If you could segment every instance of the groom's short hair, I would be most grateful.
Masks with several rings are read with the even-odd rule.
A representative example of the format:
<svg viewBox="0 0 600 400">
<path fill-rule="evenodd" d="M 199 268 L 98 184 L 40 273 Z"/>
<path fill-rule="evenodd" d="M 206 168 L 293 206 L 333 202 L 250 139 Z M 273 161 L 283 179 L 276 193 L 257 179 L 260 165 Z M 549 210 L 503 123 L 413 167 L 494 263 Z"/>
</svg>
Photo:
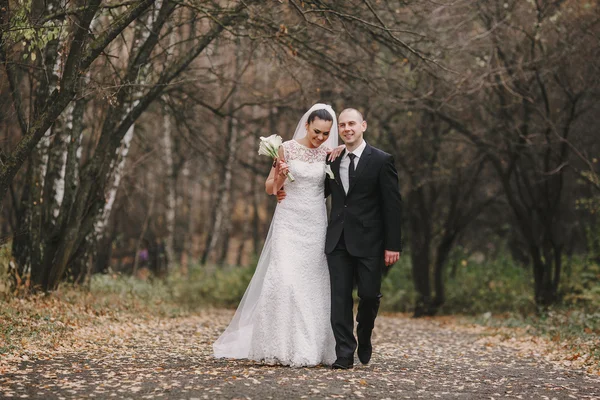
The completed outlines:
<svg viewBox="0 0 600 400">
<path fill-rule="evenodd" d="M 346 112 L 350 112 L 352 111 L 356 112 L 359 116 L 361 120 L 364 120 L 363 114 L 358 110 L 354 108 L 344 108 L 340 113 L 340 115 Z"/>
</svg>

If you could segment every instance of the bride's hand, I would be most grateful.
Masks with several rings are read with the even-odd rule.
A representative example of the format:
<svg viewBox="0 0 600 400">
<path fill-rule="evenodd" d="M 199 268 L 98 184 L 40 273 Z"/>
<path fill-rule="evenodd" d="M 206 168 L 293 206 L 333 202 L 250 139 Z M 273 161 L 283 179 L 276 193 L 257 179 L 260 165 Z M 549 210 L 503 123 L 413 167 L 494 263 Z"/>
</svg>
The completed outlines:
<svg viewBox="0 0 600 400">
<path fill-rule="evenodd" d="M 288 172 L 289 172 L 289 168 L 286 162 L 278 158 L 277 163 L 277 171 L 276 171 L 279 176 L 283 176 L 283 177 L 287 176 Z"/>
<path fill-rule="evenodd" d="M 346 148 L 345 145 L 341 145 L 328 152 L 328 161 L 333 161 L 339 156 L 340 156 L 345 149 Z"/>
</svg>

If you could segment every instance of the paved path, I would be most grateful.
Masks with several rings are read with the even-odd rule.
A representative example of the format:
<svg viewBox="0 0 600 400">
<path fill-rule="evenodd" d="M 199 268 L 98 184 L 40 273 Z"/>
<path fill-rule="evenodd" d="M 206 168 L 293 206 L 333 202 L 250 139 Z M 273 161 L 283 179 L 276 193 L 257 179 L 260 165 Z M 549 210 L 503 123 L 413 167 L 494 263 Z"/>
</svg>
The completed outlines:
<svg viewBox="0 0 600 400">
<path fill-rule="evenodd" d="M 286 367 L 265 366 L 251 362 L 216 360 L 211 357 L 211 344 L 233 315 L 230 311 L 213 310 L 188 318 L 144 320 L 130 322 L 118 321 L 76 330 L 67 341 L 70 345 L 49 351 L 26 352 L 4 362 L 0 382 L 0 398 L 71 399 L 142 399 L 153 398 L 176 399 L 415 399 L 600 399 L 600 377 L 577 370 L 564 369 L 539 357 L 527 356 L 514 349 L 498 345 L 473 332 L 434 320 L 416 320 L 398 316 L 381 316 L 377 321 L 373 360 L 368 366 L 357 365 L 352 371 L 333 371 L 324 367 L 294 369 Z"/>
</svg>

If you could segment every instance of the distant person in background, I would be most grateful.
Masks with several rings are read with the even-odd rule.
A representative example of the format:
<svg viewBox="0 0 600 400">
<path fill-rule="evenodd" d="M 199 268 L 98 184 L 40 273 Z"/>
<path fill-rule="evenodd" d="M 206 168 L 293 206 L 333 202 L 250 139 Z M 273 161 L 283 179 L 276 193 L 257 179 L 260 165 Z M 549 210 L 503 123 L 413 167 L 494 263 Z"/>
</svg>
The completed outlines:
<svg viewBox="0 0 600 400">
<path fill-rule="evenodd" d="M 149 253 L 148 245 L 148 241 L 144 240 L 143 243 L 144 243 L 143 248 L 141 248 L 138 252 L 139 267 L 148 267 L 149 263 L 150 254 Z"/>
</svg>

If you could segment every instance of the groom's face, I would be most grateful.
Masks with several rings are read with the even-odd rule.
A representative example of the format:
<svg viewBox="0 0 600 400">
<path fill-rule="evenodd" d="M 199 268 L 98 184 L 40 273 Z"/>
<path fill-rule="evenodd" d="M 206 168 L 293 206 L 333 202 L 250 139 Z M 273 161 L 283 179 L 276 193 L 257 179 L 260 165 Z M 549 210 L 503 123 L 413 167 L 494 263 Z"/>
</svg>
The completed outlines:
<svg viewBox="0 0 600 400">
<path fill-rule="evenodd" d="M 354 110 L 344 110 L 339 116 L 338 121 L 339 135 L 347 146 L 352 146 L 355 144 L 359 145 L 363 139 L 363 134 L 366 129 L 367 124 L 359 113 Z"/>
</svg>

